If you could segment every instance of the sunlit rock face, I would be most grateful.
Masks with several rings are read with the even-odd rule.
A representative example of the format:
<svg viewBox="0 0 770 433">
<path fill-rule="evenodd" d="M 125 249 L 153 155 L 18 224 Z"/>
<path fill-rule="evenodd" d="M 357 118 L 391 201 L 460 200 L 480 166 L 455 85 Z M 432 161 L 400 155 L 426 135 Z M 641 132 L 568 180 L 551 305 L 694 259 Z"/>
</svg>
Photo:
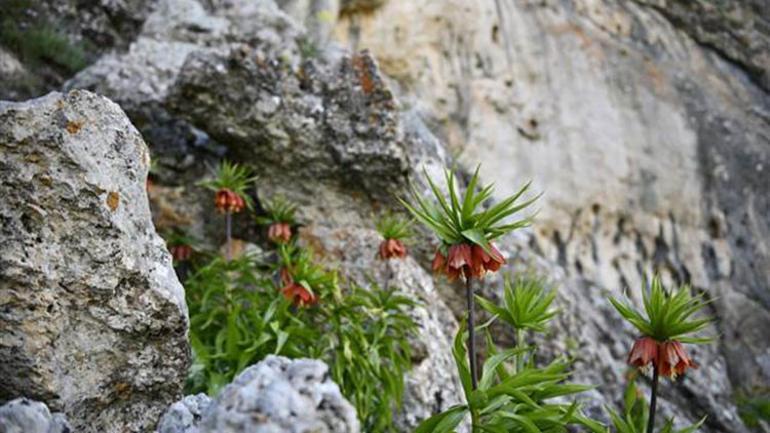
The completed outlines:
<svg viewBox="0 0 770 433">
<path fill-rule="evenodd" d="M 55 93 L 22 103 L 0 103 L 0 229 L 0 402 L 25 397 L 45 402 L 52 411 L 64 412 L 76 432 L 143 432 L 151 430 L 166 407 L 180 395 L 189 360 L 188 321 L 183 289 L 175 276 L 166 247 L 152 225 L 145 189 L 149 160 L 148 149 L 119 106 L 103 97 L 79 90 L 68 94 Z"/>
<path fill-rule="evenodd" d="M 481 162 L 486 180 L 495 182 L 502 197 L 530 178 L 544 195 L 529 247 L 565 268 L 571 276 L 592 281 L 616 294 L 629 287 L 636 291 L 653 268 L 673 282 L 689 282 L 715 300 L 712 311 L 720 320 L 722 336 L 719 348 L 734 386 L 745 389 L 770 380 L 770 349 L 763 331 L 770 323 L 770 244 L 770 197 L 765 191 L 770 182 L 770 136 L 767 132 L 770 107 L 766 82 L 768 35 L 762 24 L 767 21 L 748 1 L 706 6 L 699 13 L 683 2 L 546 1 L 412 2 L 390 1 L 373 10 L 341 16 L 333 35 L 344 45 L 374 52 L 384 73 L 392 78 L 405 104 L 412 104 L 468 167 Z M 716 16 L 736 16 L 735 20 L 716 20 Z M 729 33 L 745 37 L 729 39 Z"/>
</svg>

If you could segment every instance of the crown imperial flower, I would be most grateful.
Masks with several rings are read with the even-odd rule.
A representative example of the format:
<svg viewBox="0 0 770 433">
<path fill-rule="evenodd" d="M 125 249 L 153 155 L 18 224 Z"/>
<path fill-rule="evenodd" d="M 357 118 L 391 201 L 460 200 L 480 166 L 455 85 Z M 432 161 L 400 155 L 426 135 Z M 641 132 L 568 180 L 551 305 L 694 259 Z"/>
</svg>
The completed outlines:
<svg viewBox="0 0 770 433">
<path fill-rule="evenodd" d="M 480 206 L 491 198 L 493 190 L 491 185 L 482 187 L 477 191 L 479 169 L 477 168 L 467 187 L 464 196 L 460 197 L 456 189 L 454 173 L 447 169 L 445 176 L 448 193 L 448 198 L 425 173 L 433 195 L 434 201 L 423 198 L 412 185 L 412 204 L 402 199 L 402 204 L 419 220 L 434 231 L 440 237 L 442 244 L 434 258 L 432 265 L 434 272 L 446 275 L 450 281 L 462 276 L 466 278 L 483 278 L 486 272 L 497 272 L 506 261 L 491 241 L 513 230 L 529 225 L 530 218 L 526 218 L 506 224 L 504 220 L 522 210 L 534 202 L 538 196 L 519 204 L 517 200 L 529 189 L 529 183 L 524 185 L 518 192 L 485 210 L 478 210 Z"/>
<path fill-rule="evenodd" d="M 184 261 L 189 260 L 192 255 L 193 250 L 190 245 L 174 245 L 169 248 L 174 262 L 180 262 Z"/>
<path fill-rule="evenodd" d="M 658 342 L 649 337 L 643 337 L 636 340 L 628 356 L 627 363 L 635 367 L 644 368 L 654 363 L 657 363 L 658 355 Z"/>
<path fill-rule="evenodd" d="M 694 369 L 698 367 L 696 363 L 688 356 L 682 344 L 677 341 L 667 341 L 658 345 L 658 355 L 657 364 L 661 375 L 673 378 L 677 376 L 685 373 L 687 369 L 693 368 Z"/>
<path fill-rule="evenodd" d="M 395 239 L 384 239 L 380 244 L 378 253 L 378 257 L 383 260 L 394 258 L 404 258 L 407 254 L 407 250 L 404 244 L 401 240 Z"/>
<path fill-rule="evenodd" d="M 215 193 L 215 206 L 219 212 L 224 213 L 228 212 L 235 213 L 241 212 L 245 206 L 245 201 L 240 195 L 227 188 L 222 188 Z"/>
<path fill-rule="evenodd" d="M 215 192 L 214 203 L 217 210 L 222 213 L 237 213 L 241 211 L 246 207 L 251 208 L 251 201 L 245 192 L 248 184 L 255 181 L 256 177 L 251 175 L 251 171 L 247 168 L 236 164 L 232 164 L 226 161 L 222 161 L 216 171 L 214 178 L 208 181 L 202 183 L 202 185 Z"/>
<path fill-rule="evenodd" d="M 268 239 L 273 242 L 278 244 L 285 243 L 289 242 L 292 235 L 292 231 L 289 223 L 285 222 L 275 222 L 270 225 L 268 229 Z"/>
<path fill-rule="evenodd" d="M 693 316 L 708 302 L 701 295 L 691 296 L 689 286 L 682 286 L 677 291 L 669 293 L 663 286 L 660 278 L 654 277 L 649 290 L 643 292 L 644 315 L 625 302 L 610 298 L 611 303 L 622 316 L 639 330 L 642 335 L 634 344 L 628 356 L 628 364 L 642 369 L 652 365 L 662 376 L 671 377 L 684 374 L 689 368 L 697 368 L 696 364 L 687 354 L 682 343 L 704 343 L 711 340 L 707 338 L 695 338 L 687 336 L 701 330 L 709 324 L 711 318 L 698 318 Z"/>
</svg>

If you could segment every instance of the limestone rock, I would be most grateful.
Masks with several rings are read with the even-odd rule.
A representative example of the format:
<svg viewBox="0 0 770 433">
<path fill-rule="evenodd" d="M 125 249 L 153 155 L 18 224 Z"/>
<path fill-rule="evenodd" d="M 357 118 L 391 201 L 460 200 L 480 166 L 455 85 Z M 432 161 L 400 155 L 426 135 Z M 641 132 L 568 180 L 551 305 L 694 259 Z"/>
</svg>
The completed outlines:
<svg viewBox="0 0 770 433">
<path fill-rule="evenodd" d="M 172 404 L 160 420 L 157 431 L 159 433 L 199 433 L 198 429 L 203 413 L 211 405 L 212 399 L 203 393 L 185 396 L 183 399 Z"/>
<path fill-rule="evenodd" d="M 639 290 L 644 276 L 657 270 L 671 283 L 688 282 L 712 299 L 722 338 L 716 343 L 713 361 L 725 376 L 697 386 L 719 388 L 715 403 L 706 409 L 682 386 L 672 397 L 691 420 L 725 405 L 729 414 L 711 414 L 704 432 L 733 428 L 734 406 L 725 396 L 770 381 L 770 341 L 759 331 L 770 326 L 770 243 L 770 197 L 765 191 L 770 181 L 770 136 L 766 133 L 770 104 L 766 84 L 769 28 L 755 1 L 714 2 L 580 0 L 569 2 L 467 2 L 463 1 L 387 2 L 374 11 L 339 17 L 334 38 L 352 50 L 366 47 L 376 56 L 383 73 L 393 78 L 401 103 L 411 105 L 469 168 L 481 163 L 485 179 L 496 184 L 500 199 L 531 178 L 535 189 L 545 193 L 529 240 L 517 249 L 531 250 L 567 271 L 568 280 L 598 288 L 596 293 L 620 295 L 624 289 Z M 582 317 L 592 317 L 596 310 L 585 298 L 573 310 Z M 597 326 L 616 330 L 600 316 Z M 598 365 L 613 365 L 596 352 Z"/>
<path fill-rule="evenodd" d="M 149 159 L 146 146 L 121 109 L 107 99 L 81 90 L 64 95 L 57 93 L 23 103 L 0 103 L 0 232 L 0 329 L 0 402 L 23 396 L 45 402 L 51 409 L 65 413 L 77 432 L 137 432 L 152 429 L 165 408 L 179 397 L 189 361 L 188 323 L 184 292 L 172 268 L 168 252 L 152 226 L 145 188 Z"/>
<path fill-rule="evenodd" d="M 0 406 L 0 432 L 5 433 L 70 433 L 72 430 L 63 414 L 59 413 L 51 414 L 48 408 L 45 404 L 24 398 L 19 398 Z"/>
<path fill-rule="evenodd" d="M 160 422 L 158 433 L 350 433 L 358 433 L 360 428 L 354 408 L 341 394 L 338 386 L 329 379 L 328 368 L 323 362 L 309 359 L 290 360 L 283 357 L 269 356 L 262 361 L 244 370 L 216 398 L 209 402 L 206 396 L 189 396 L 173 405 Z"/>
</svg>

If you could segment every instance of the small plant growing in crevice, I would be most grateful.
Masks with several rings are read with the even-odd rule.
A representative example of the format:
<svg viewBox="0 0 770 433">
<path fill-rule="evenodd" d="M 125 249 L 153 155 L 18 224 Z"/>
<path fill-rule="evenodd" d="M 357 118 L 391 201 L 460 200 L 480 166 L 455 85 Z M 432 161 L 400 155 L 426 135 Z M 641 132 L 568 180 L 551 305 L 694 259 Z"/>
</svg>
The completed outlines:
<svg viewBox="0 0 770 433">
<path fill-rule="evenodd" d="M 218 167 L 215 174 L 214 179 L 204 182 L 203 185 L 211 190 L 215 192 L 214 202 L 216 209 L 225 216 L 226 258 L 229 260 L 232 256 L 232 214 L 241 212 L 245 208 L 252 209 L 253 205 L 251 199 L 246 192 L 249 184 L 256 181 L 258 177 L 251 175 L 251 170 L 246 167 L 231 163 L 227 161 L 222 161 Z"/>
<path fill-rule="evenodd" d="M 711 338 L 700 338 L 690 336 L 704 329 L 712 320 L 707 317 L 700 317 L 696 314 L 709 302 L 701 295 L 691 296 L 689 286 L 682 286 L 674 291 L 666 290 L 658 276 L 652 279 L 649 290 L 643 290 L 644 313 L 638 311 L 628 302 L 623 302 L 611 297 L 610 301 L 620 315 L 637 329 L 640 335 L 633 345 L 627 360 L 628 364 L 643 371 L 652 367 L 651 395 L 645 433 L 652 433 L 654 429 L 657 404 L 658 382 L 661 375 L 672 379 L 685 373 L 689 369 L 698 367 L 684 349 L 683 343 L 700 344 L 710 342 Z"/>
<path fill-rule="evenodd" d="M 412 221 L 392 214 L 386 214 L 379 219 L 376 224 L 376 229 L 383 239 L 378 248 L 378 259 L 385 260 L 399 258 L 403 258 L 407 256 L 406 242 L 413 234 L 411 228 Z"/>
</svg>

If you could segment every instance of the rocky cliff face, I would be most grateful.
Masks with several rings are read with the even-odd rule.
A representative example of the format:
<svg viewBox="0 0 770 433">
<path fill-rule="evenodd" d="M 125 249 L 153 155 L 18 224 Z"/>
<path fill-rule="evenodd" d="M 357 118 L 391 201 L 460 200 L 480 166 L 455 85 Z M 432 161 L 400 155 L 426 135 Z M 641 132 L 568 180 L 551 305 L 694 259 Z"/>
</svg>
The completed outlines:
<svg viewBox="0 0 770 433">
<path fill-rule="evenodd" d="M 148 141 L 160 168 L 155 200 L 156 224 L 190 223 L 199 235 L 210 238 L 211 216 L 196 205 L 197 189 L 190 185 L 204 173 L 204 162 L 223 156 L 256 166 L 261 173 L 260 194 L 283 193 L 301 204 L 301 220 L 312 223 L 305 238 L 354 275 L 373 264 L 343 252 L 357 249 L 371 237 L 371 211 L 395 206 L 393 199 L 424 166 L 433 174 L 454 155 L 466 168 L 482 162 L 485 181 L 494 181 L 503 196 L 531 178 L 544 195 L 534 229 L 503 242 L 514 271 L 535 270 L 559 285 L 564 314 L 544 346 L 554 354 L 568 351 L 578 357 L 576 376 L 582 381 L 605 384 L 589 397 L 594 407 L 618 401 L 622 389 L 625 352 L 634 334 L 622 326 L 605 299 L 628 288 L 635 292 L 654 269 L 671 282 L 689 283 L 712 299 L 717 344 L 696 349 L 702 368 L 693 376 L 664 387 L 663 398 L 682 421 L 709 416 L 704 432 L 747 432 L 736 414 L 735 393 L 769 386 L 770 347 L 764 331 L 770 324 L 770 172 L 769 21 L 760 0 L 721 2 L 578 0 L 382 1 L 290 0 L 255 2 L 236 0 L 155 0 L 115 49 L 68 81 L 66 88 L 87 88 L 118 102 Z M 402 421 L 408 427 L 434 400 L 446 405 L 455 384 L 435 371 L 449 359 L 442 348 L 454 325 L 446 306 L 459 314 L 463 306 L 451 288 L 433 291 L 417 269 L 396 269 L 377 276 L 385 281 L 394 272 L 440 301 L 423 314 L 432 355 L 416 362 L 413 392 L 415 405 Z M 0 50 L 0 75 L 21 78 L 26 65 Z M 500 289 L 492 284 L 482 290 L 494 297 Z"/>
<path fill-rule="evenodd" d="M 406 104 L 413 104 L 468 166 L 481 162 L 488 176 L 505 195 L 529 178 L 546 194 L 528 246 L 565 268 L 572 277 L 592 281 L 616 293 L 640 286 L 642 276 L 656 269 L 673 281 L 688 282 L 715 299 L 713 309 L 722 336 L 719 348 L 732 384 L 738 388 L 752 388 L 770 381 L 767 340 L 763 331 L 770 323 L 768 310 L 770 207 L 765 187 L 770 184 L 770 99 L 767 92 L 768 50 L 767 16 L 757 2 L 615 2 L 611 1 L 501 2 L 388 2 L 374 10 L 344 15 L 335 24 L 333 38 L 355 49 L 369 48 L 378 58 L 384 72 L 394 80 Z"/>
<path fill-rule="evenodd" d="M 119 107 L 105 98 L 86 92 L 75 91 L 66 95 L 55 93 L 23 103 L 0 103 L 0 242 L 0 330 L 0 400 L 7 401 L 22 396 L 45 402 L 53 410 L 63 412 L 78 432 L 138 432 L 152 429 L 166 406 L 179 397 L 189 362 L 188 321 L 183 289 L 176 277 L 165 245 L 153 228 L 144 185 L 150 163 L 147 146 Z"/>
</svg>

